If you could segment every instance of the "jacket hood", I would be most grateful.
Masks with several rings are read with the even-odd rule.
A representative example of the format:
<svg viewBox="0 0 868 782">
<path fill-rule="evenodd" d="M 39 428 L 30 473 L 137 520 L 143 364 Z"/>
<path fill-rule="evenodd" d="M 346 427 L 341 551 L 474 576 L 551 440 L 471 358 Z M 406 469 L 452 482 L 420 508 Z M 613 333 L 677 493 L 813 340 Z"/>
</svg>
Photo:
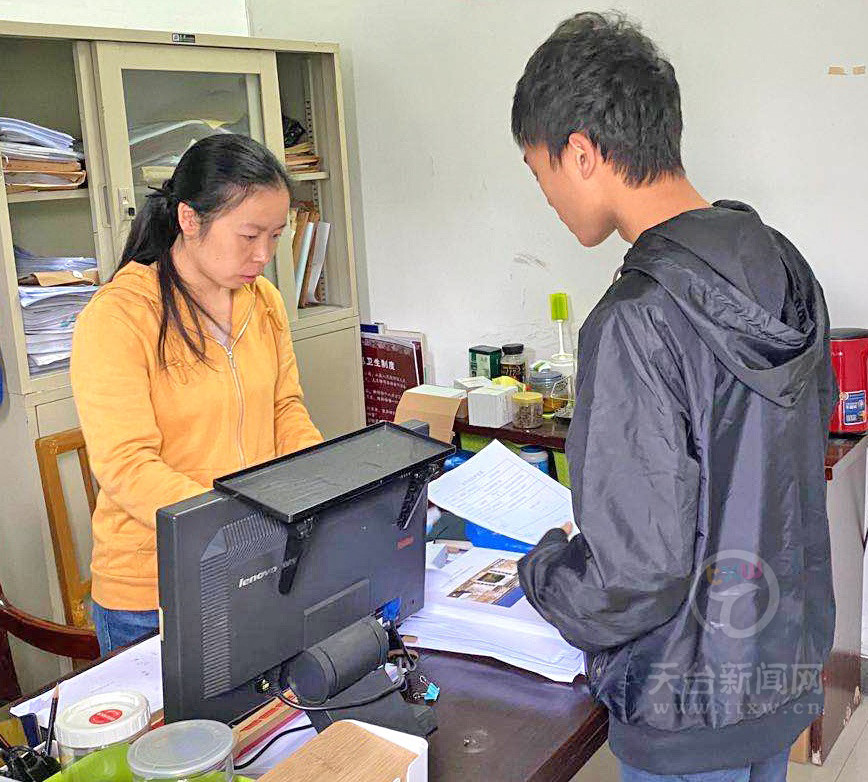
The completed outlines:
<svg viewBox="0 0 868 782">
<path fill-rule="evenodd" d="M 130 262 L 114 274 L 111 283 L 111 288 L 115 290 L 138 298 L 142 298 L 156 305 L 160 305 L 160 296 L 159 281 L 156 266 L 143 264 L 135 262 Z"/>
<path fill-rule="evenodd" d="M 643 232 L 626 255 L 622 273 L 640 272 L 656 280 L 670 295 L 717 359 L 742 382 L 779 406 L 790 407 L 796 403 L 822 357 L 827 324 L 821 289 L 801 255 L 783 236 L 762 223 L 757 213 L 749 206 L 735 201 L 717 201 L 711 208 L 686 212 Z"/>
</svg>

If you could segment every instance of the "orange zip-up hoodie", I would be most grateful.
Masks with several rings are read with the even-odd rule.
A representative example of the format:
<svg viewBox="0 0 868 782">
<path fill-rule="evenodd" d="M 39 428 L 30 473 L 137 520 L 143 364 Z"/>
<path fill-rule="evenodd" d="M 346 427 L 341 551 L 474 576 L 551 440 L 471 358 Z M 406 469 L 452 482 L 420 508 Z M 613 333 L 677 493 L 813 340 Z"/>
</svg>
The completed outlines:
<svg viewBox="0 0 868 782">
<path fill-rule="evenodd" d="M 108 609 L 149 610 L 158 608 L 155 517 L 157 509 L 209 490 L 214 478 L 322 441 L 304 405 L 285 307 L 276 288 L 263 277 L 233 292 L 232 331 L 226 347 L 210 335 L 207 321 L 202 320 L 209 366 L 197 360 L 178 334 L 170 328 L 166 349 L 167 367 L 161 368 L 157 348 L 161 309 L 157 268 L 131 262 L 97 293 L 78 318 L 73 339 L 71 382 L 92 468 L 101 489 L 93 516 L 92 599 Z M 193 323 L 184 305 L 179 306 L 190 329 Z"/>
</svg>

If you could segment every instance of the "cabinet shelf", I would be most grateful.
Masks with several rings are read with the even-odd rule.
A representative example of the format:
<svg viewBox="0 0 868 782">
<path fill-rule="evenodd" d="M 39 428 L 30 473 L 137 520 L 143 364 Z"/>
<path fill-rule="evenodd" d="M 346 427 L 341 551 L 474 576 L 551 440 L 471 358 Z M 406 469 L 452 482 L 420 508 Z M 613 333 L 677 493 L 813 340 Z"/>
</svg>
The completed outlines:
<svg viewBox="0 0 868 782">
<path fill-rule="evenodd" d="M 320 171 L 320 172 L 289 173 L 289 177 L 291 181 L 298 182 L 329 180 L 329 172 Z"/>
<path fill-rule="evenodd" d="M 81 199 L 89 199 L 89 192 L 87 188 L 80 188 L 73 190 L 41 191 L 28 191 L 13 193 L 7 193 L 7 200 L 9 204 L 24 203 L 30 203 L 46 201 L 55 201 Z"/>
</svg>

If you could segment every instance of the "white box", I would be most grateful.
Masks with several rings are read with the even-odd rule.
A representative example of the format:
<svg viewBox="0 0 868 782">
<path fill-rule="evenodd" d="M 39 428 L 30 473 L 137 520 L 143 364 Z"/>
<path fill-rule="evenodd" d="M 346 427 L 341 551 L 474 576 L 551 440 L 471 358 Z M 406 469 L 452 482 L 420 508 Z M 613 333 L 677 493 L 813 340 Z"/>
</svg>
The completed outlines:
<svg viewBox="0 0 868 782">
<path fill-rule="evenodd" d="M 499 428 L 511 422 L 513 418 L 512 411 L 512 397 L 517 390 L 515 386 L 501 386 L 494 385 L 470 391 L 468 395 L 468 413 L 470 425 L 475 426 L 493 428 Z"/>
<path fill-rule="evenodd" d="M 423 738 L 355 720 L 346 720 L 373 734 L 415 753 L 418 757 L 409 765 L 406 782 L 428 782 L 428 742 Z"/>
</svg>

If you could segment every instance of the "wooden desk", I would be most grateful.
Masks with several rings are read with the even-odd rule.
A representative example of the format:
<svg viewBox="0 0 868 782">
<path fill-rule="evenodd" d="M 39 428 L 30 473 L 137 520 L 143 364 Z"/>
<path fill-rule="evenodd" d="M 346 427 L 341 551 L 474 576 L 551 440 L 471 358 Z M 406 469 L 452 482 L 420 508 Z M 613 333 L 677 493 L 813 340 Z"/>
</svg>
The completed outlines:
<svg viewBox="0 0 868 782">
<path fill-rule="evenodd" d="M 429 779 L 434 782 L 568 782 L 607 739 L 607 712 L 589 694 L 584 677 L 578 677 L 573 685 L 559 684 L 492 660 L 424 650 L 421 655 L 423 671 L 441 687 L 441 695 L 435 707 L 439 727 L 429 738 Z M 53 682 L 21 700 L 53 688 Z M 101 659 L 87 666 L 98 665 Z"/>
<path fill-rule="evenodd" d="M 429 738 L 429 779 L 433 782 L 478 782 L 515 782 L 527 780 L 534 782 L 568 782 L 607 739 L 608 712 L 590 697 L 584 677 L 580 677 L 571 685 L 559 684 L 491 660 L 437 652 L 422 652 L 421 667 L 443 690 L 435 707 L 439 728 Z"/>
</svg>

